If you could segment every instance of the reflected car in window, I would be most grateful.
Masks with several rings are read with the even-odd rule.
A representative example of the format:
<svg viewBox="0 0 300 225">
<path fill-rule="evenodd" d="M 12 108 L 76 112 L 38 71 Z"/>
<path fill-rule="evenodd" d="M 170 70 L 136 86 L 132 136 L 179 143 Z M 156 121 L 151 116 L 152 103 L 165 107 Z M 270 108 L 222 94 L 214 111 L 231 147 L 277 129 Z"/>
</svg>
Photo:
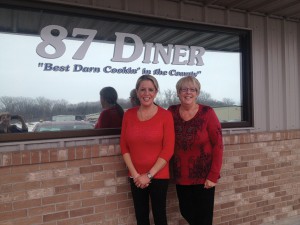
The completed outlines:
<svg viewBox="0 0 300 225">
<path fill-rule="evenodd" d="M 44 121 L 36 124 L 32 130 L 32 132 L 59 131 L 77 130 L 92 129 L 94 128 L 93 124 L 90 123 L 85 121 Z"/>
</svg>

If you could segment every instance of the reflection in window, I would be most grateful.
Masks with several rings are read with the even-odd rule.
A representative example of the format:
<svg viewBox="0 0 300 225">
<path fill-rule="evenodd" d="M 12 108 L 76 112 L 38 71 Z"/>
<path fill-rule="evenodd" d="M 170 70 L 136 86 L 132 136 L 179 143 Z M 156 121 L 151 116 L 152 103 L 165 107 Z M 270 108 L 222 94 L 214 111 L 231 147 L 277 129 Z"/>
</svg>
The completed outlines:
<svg viewBox="0 0 300 225">
<path fill-rule="evenodd" d="M 28 14 L 25 10 L 0 9 L 4 16 L 0 23 L 0 48 L 4 54 L 0 54 L 1 66 L 0 70 L 2 85 L 0 92 L 0 111 L 24 116 L 30 132 L 39 124 L 44 126 L 52 121 L 53 128 L 40 128 L 40 130 L 68 130 L 54 125 L 60 121 L 73 121 L 73 129 L 81 128 L 88 130 L 88 126 L 75 126 L 74 122 L 90 123 L 93 127 L 102 110 L 99 100 L 99 91 L 106 86 L 114 87 L 118 93 L 118 102 L 125 110 L 132 106 L 129 97 L 137 79 L 142 74 L 153 74 L 157 79 L 160 86 L 160 91 L 155 103 L 166 108 L 170 105 L 178 103 L 175 84 L 184 75 L 195 75 L 199 80 L 202 87 L 199 101 L 214 108 L 221 122 L 239 122 L 244 121 L 242 92 L 243 76 L 243 52 L 241 46 L 241 36 L 242 30 L 234 30 L 230 32 L 223 32 L 214 27 L 200 26 L 188 28 L 179 24 L 175 25 L 170 23 L 170 27 L 162 27 L 158 24 L 140 24 L 135 21 L 117 20 L 113 18 L 88 18 L 84 16 L 60 14 L 44 11 L 41 15 L 40 11 L 29 10 Z M 116 40 L 116 32 L 129 34 L 133 34 L 139 38 L 144 45 L 139 57 L 131 62 L 119 62 L 111 61 L 115 54 Z M 180 62 L 188 61 L 190 56 L 189 46 L 203 47 L 206 51 L 202 57 L 204 66 L 182 64 L 178 65 L 172 64 L 172 57 L 167 64 L 164 55 L 169 54 L 174 57 L 175 46 L 186 46 L 187 51 L 181 54 Z M 126 36 L 122 55 L 125 59 L 132 56 L 137 42 L 132 38 Z M 17 27 L 8 25 L 13 16 L 16 21 Z M 157 47 L 162 45 L 161 54 L 154 55 Z M 55 41 L 64 47 L 55 46 L 52 39 L 59 39 Z M 47 35 L 40 35 L 43 28 Z M 150 59 L 150 63 L 145 63 L 145 58 Z M 32 21 L 44 21 L 41 23 L 32 23 Z"/>
</svg>

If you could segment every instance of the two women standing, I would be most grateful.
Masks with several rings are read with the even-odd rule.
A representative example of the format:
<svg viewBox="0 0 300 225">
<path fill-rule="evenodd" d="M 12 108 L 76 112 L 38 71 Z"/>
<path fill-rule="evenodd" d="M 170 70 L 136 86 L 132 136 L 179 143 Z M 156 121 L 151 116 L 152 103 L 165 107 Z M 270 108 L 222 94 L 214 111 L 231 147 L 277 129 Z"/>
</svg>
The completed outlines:
<svg viewBox="0 0 300 225">
<path fill-rule="evenodd" d="M 149 225 L 149 196 L 150 196 L 155 225 L 167 225 L 166 210 L 166 198 L 169 175 L 169 161 L 174 152 L 172 167 L 181 214 L 190 225 L 212 225 L 215 187 L 220 175 L 223 149 L 221 125 L 215 113 L 211 107 L 198 104 L 197 100 L 201 88 L 198 80 L 193 77 L 183 77 L 177 83 L 176 88 L 180 103 L 169 107 L 168 111 L 156 105 L 154 101 L 158 91 L 158 83 L 152 75 L 143 75 L 137 80 L 136 89 L 141 106 L 127 110 L 124 116 L 121 135 L 121 150 L 126 164 L 129 170 L 131 187 L 137 221 L 138 225 Z"/>
</svg>

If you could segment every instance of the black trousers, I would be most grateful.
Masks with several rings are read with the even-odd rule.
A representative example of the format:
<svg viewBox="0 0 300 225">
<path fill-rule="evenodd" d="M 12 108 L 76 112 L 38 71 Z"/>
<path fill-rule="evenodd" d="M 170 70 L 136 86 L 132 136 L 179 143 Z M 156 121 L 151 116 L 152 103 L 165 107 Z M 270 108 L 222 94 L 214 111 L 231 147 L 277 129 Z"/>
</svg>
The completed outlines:
<svg viewBox="0 0 300 225">
<path fill-rule="evenodd" d="M 155 225 L 167 225 L 166 208 L 166 200 L 167 192 L 169 181 L 168 179 L 153 179 L 148 187 L 144 189 L 138 188 L 134 185 L 133 179 L 130 179 L 131 189 L 133 199 L 134 203 L 135 212 L 137 223 L 137 225 L 150 225 L 149 214 L 149 199 L 151 199 L 151 203 L 153 216 Z"/>
<path fill-rule="evenodd" d="M 176 189 L 179 202 L 180 211 L 185 220 L 191 225 L 212 225 L 213 220 L 214 200 L 215 191 L 215 187 L 209 189 L 205 189 L 203 185 L 176 185 Z"/>
</svg>

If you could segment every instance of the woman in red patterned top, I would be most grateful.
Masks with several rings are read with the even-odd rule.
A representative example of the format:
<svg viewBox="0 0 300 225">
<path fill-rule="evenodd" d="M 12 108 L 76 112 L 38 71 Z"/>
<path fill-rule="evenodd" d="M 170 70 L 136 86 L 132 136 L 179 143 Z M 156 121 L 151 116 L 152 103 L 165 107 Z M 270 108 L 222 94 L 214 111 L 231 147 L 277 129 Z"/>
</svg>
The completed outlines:
<svg viewBox="0 0 300 225">
<path fill-rule="evenodd" d="M 177 195 L 179 200 L 180 212 L 190 225 L 212 225 L 213 216 L 215 186 L 220 176 L 220 172 L 222 163 L 223 147 L 221 126 L 217 117 L 214 111 L 211 107 L 203 105 L 197 103 L 197 98 L 199 95 L 201 87 L 199 81 L 194 77 L 188 76 L 180 79 L 176 84 L 177 94 L 181 103 L 182 104 L 170 106 L 169 109 L 172 113 L 175 127 L 175 147 L 173 163 L 173 173 L 176 184 Z"/>
<path fill-rule="evenodd" d="M 120 145 L 124 160 L 129 170 L 131 189 L 134 204 L 136 219 L 138 225 L 150 225 L 149 214 L 149 198 L 150 196 L 153 216 L 155 225 L 167 225 L 166 208 L 166 200 L 169 178 L 169 161 L 173 154 L 175 138 L 173 119 L 170 112 L 154 104 L 154 100 L 158 92 L 158 84 L 156 78 L 150 75 L 143 75 L 138 80 L 136 84 L 136 89 L 137 95 L 140 101 L 140 106 L 129 109 L 125 112 L 122 127 Z"/>
<path fill-rule="evenodd" d="M 100 100 L 103 110 L 100 115 L 96 124 L 95 125 L 95 129 L 104 128 L 120 128 L 122 124 L 122 122 L 124 111 L 122 107 L 117 103 L 118 95 L 116 91 L 113 87 L 105 87 L 101 89 L 100 94 Z"/>
</svg>

